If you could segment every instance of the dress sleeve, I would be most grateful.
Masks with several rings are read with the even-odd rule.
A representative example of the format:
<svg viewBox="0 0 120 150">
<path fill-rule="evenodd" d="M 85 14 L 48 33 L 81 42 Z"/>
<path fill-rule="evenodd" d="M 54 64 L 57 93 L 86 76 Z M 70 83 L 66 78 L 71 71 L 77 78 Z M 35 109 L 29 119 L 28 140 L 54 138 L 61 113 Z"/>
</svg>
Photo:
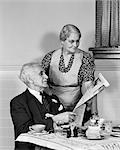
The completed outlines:
<svg viewBox="0 0 120 150">
<path fill-rule="evenodd" d="M 50 51 L 52 52 L 47 53 L 44 57 L 42 61 L 42 67 L 45 71 L 47 74 L 48 76 L 48 73 L 47 73 L 49 70 L 50 63 L 51 61 L 52 55 L 54 51 Z"/>
<path fill-rule="evenodd" d="M 93 81 L 94 79 L 95 66 L 94 62 L 94 58 L 88 53 L 84 53 L 83 55 L 82 64 L 80 68 L 80 70 L 78 76 L 79 83 L 82 82 L 80 83 L 88 81 Z"/>
</svg>

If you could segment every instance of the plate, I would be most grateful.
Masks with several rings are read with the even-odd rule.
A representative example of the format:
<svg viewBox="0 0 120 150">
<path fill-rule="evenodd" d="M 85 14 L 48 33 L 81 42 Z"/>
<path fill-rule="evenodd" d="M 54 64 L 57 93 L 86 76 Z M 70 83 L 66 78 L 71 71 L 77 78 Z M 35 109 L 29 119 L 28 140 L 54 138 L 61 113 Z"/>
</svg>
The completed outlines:
<svg viewBox="0 0 120 150">
<path fill-rule="evenodd" d="M 31 134 L 36 135 L 41 135 L 48 134 L 47 131 L 44 130 L 41 132 L 30 131 L 27 133 Z"/>
<path fill-rule="evenodd" d="M 112 127 L 112 131 L 115 132 L 120 132 L 120 127 L 118 126 L 114 127 Z"/>
<path fill-rule="evenodd" d="M 91 138 L 85 137 L 89 140 L 101 140 L 105 138 L 106 137 L 102 136 L 99 138 Z"/>
<path fill-rule="evenodd" d="M 112 132 L 111 135 L 112 136 L 116 137 L 120 137 L 120 132 Z"/>
</svg>

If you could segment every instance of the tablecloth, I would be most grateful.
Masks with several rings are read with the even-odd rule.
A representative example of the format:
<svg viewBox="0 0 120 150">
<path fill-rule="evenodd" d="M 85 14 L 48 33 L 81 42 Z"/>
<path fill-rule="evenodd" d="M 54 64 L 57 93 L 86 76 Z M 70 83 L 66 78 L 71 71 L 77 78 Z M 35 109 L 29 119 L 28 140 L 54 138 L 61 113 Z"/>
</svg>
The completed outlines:
<svg viewBox="0 0 120 150">
<path fill-rule="evenodd" d="M 37 145 L 53 149 L 58 150 L 120 150 L 120 137 L 112 137 L 110 136 L 100 140 L 89 140 L 84 137 L 73 137 L 67 138 L 59 134 L 54 133 L 48 134 L 34 134 L 24 133 L 20 135 L 19 135 L 16 141 L 28 142 L 33 143 Z"/>
</svg>

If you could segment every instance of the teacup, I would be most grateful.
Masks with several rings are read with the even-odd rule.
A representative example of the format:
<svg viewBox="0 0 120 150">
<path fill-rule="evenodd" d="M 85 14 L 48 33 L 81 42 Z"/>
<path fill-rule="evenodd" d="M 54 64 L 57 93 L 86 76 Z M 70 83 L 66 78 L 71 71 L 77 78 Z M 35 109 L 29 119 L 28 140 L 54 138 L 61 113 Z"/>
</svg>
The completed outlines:
<svg viewBox="0 0 120 150">
<path fill-rule="evenodd" d="M 29 126 L 29 130 L 32 131 L 37 132 L 41 132 L 45 129 L 45 125 L 41 124 L 37 124 L 35 125 Z"/>
</svg>

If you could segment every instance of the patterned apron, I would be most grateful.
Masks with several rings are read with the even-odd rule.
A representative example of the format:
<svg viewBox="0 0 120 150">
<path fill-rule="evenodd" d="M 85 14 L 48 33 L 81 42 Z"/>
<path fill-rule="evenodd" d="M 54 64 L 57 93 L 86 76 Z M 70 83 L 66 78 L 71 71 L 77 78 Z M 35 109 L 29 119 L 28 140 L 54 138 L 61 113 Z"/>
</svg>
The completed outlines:
<svg viewBox="0 0 120 150">
<path fill-rule="evenodd" d="M 58 96 L 59 99 L 64 106 L 64 107 L 69 109 L 73 109 L 75 105 L 81 97 L 82 96 L 81 92 L 80 85 L 78 85 L 78 73 L 82 62 L 81 62 L 83 55 L 82 57 L 81 53 L 77 53 L 75 54 L 73 63 L 71 68 L 68 72 L 64 73 L 63 74 L 60 70 L 59 72 L 59 63 L 61 54 L 61 50 L 60 49 L 56 51 L 53 54 L 50 65 L 49 73 L 50 83 L 51 83 L 50 87 L 53 93 Z"/>
</svg>

